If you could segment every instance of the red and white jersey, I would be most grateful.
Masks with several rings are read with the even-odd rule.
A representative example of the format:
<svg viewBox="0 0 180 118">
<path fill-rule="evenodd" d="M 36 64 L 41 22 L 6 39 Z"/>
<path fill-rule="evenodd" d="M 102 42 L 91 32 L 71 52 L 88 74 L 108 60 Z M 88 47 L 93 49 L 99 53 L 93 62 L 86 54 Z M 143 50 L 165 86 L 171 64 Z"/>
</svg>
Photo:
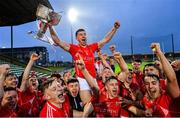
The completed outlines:
<svg viewBox="0 0 180 118">
<path fill-rule="evenodd" d="M 101 61 L 97 61 L 95 64 L 96 72 L 99 74 L 102 72 L 104 67 Z"/>
<path fill-rule="evenodd" d="M 112 99 L 108 98 L 108 95 L 104 92 L 99 92 L 101 93 L 97 96 L 93 96 L 91 100 L 92 104 L 94 108 L 94 112 L 96 113 L 96 117 L 116 117 L 120 116 L 121 110 L 121 101 L 119 97 L 116 97 Z"/>
<path fill-rule="evenodd" d="M 0 117 L 7 117 L 11 118 L 11 117 L 15 118 L 18 117 L 18 113 L 16 111 L 12 110 L 8 110 L 4 108 L 0 108 Z"/>
<path fill-rule="evenodd" d="M 169 108 L 172 102 L 172 100 L 170 96 L 165 92 L 162 92 L 160 96 L 155 100 L 154 101 L 150 101 L 145 97 L 147 96 L 144 96 L 141 102 L 147 110 L 147 108 L 151 108 L 153 111 L 153 116 L 156 117 L 170 117 L 170 113 Z"/>
<path fill-rule="evenodd" d="M 46 102 L 46 103 L 40 113 L 40 116 L 39 117 L 53 118 L 54 117 L 70 117 L 70 104 L 67 96 L 65 96 L 65 101 L 62 105 L 62 108 L 59 108 L 55 106 L 49 102 Z"/>
<path fill-rule="evenodd" d="M 29 116 L 33 117 L 34 116 L 38 116 L 40 112 L 40 108 L 41 109 L 44 102 L 43 97 L 43 96 L 42 92 L 38 91 L 37 92 L 33 91 L 32 91 L 28 88 L 27 90 L 23 92 L 19 92 L 18 95 L 18 100 L 19 112 L 20 116 Z"/>
<path fill-rule="evenodd" d="M 136 86 L 138 85 L 131 83 L 130 88 L 126 88 L 123 82 L 122 81 L 120 87 L 119 85 L 120 89 L 120 94 L 119 95 L 124 98 L 130 100 L 134 101 L 133 100 L 132 95 L 133 93 L 135 95 L 137 90 L 140 88 Z M 121 110 L 121 117 L 131 117 L 134 115 L 128 110 L 131 105 L 131 104 L 126 105 L 128 104 L 122 104 L 123 108 Z"/>
<path fill-rule="evenodd" d="M 104 88 L 105 85 L 104 84 L 102 81 L 102 79 L 96 79 L 98 86 L 100 90 Z"/>
<path fill-rule="evenodd" d="M 72 56 L 74 61 L 78 60 L 79 58 L 79 54 L 82 57 L 86 67 L 88 71 L 91 75 L 92 76 L 95 78 L 96 76 L 95 64 L 94 55 L 95 52 L 98 48 L 98 44 L 96 43 L 92 43 L 94 44 L 87 45 L 86 47 L 78 46 L 80 45 L 75 45 L 71 44 L 70 47 L 69 52 Z M 83 74 L 82 73 L 77 67 L 75 67 L 76 75 L 79 77 L 84 78 Z"/>
<path fill-rule="evenodd" d="M 144 82 L 143 80 L 144 76 L 142 72 L 136 73 L 134 72 L 132 76 L 132 84 L 137 85 L 142 92 L 143 93 L 145 93 L 145 89 Z"/>
</svg>

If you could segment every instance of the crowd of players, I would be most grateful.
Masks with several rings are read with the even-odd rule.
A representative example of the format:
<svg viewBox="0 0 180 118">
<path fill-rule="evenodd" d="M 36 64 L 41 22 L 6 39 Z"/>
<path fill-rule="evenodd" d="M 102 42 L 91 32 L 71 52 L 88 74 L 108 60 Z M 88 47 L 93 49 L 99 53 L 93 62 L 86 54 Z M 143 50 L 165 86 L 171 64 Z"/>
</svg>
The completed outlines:
<svg viewBox="0 0 180 118">
<path fill-rule="evenodd" d="M 80 88 L 79 81 L 68 71 L 61 75 L 57 73 L 52 74 L 50 78 L 42 78 L 41 83 L 39 86 L 38 78 L 35 72 L 30 72 L 34 62 L 38 60 L 41 57 L 33 52 L 23 74 L 20 86 L 18 88 L 19 77 L 12 73 L 10 73 L 10 66 L 7 64 L 0 65 L 0 99 L 1 97 L 0 106 L 0 117 L 30 117 L 34 116 L 47 117 L 54 117 L 58 116 L 63 117 L 117 117 L 124 116 L 122 117 L 145 116 L 167 117 L 174 116 L 180 116 L 179 106 L 180 100 L 180 95 L 178 83 L 179 82 L 180 60 L 173 61 L 171 64 L 169 62 L 161 51 L 159 44 L 155 43 L 150 45 L 157 50 L 156 54 L 159 59 L 150 64 L 146 64 L 142 72 L 140 69 L 141 61 L 135 59 L 132 63 L 132 69 L 128 69 L 127 65 L 122 56 L 119 52 L 114 52 L 110 60 L 104 53 L 103 55 L 99 49 L 98 54 L 99 58 L 96 59 L 95 65 L 97 74 L 96 79 L 91 76 L 86 68 L 82 58 L 81 58 L 75 62 L 76 66 L 80 69 L 91 89 L 91 100 L 84 104 L 80 96 Z M 121 71 L 117 76 L 114 72 L 114 62 L 119 64 Z"/>
<path fill-rule="evenodd" d="M 61 75 L 57 73 L 52 74 L 49 78 L 45 77 L 41 78 L 37 76 L 36 72 L 32 71 L 32 67 L 35 61 L 36 61 L 42 56 L 35 53 L 32 54 L 26 67 L 21 77 L 18 77 L 14 74 L 10 72 L 10 66 L 7 64 L 0 65 L 0 117 L 136 117 L 140 116 L 167 117 L 174 117 L 180 116 L 180 91 L 179 87 L 180 77 L 180 60 L 176 60 L 170 63 L 166 57 L 165 57 L 158 43 L 152 43 L 150 46 L 156 55 L 158 60 L 145 65 L 143 71 L 140 70 L 141 64 L 141 60 L 132 60 L 132 69 L 129 69 L 120 52 L 116 51 L 114 45 L 110 46 L 110 49 L 112 53 L 111 57 L 101 53 L 103 52 L 98 48 L 101 47 L 110 40 L 120 25 L 117 21 L 113 27 L 112 31 L 100 42 L 89 45 L 88 49 L 86 49 L 86 35 L 84 30 L 79 30 L 76 35 L 81 47 L 74 45 L 70 45 L 61 42 L 54 32 L 50 25 L 49 28 L 53 39 L 57 45 L 74 55 L 75 75 L 68 71 Z M 98 58 L 93 58 L 93 64 L 88 61 L 92 60 L 93 55 L 90 55 L 97 50 Z M 117 75 L 115 72 L 115 64 L 118 64 L 121 70 Z M 95 69 L 95 73 L 93 73 L 93 68 Z M 93 50 L 88 50 L 90 47 Z"/>
</svg>

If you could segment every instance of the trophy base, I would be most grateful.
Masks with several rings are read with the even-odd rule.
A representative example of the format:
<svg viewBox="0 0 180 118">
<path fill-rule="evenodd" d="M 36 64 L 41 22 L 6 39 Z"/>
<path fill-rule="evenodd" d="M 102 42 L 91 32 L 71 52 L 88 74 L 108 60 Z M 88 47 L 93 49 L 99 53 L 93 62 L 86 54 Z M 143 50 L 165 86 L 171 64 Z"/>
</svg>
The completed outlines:
<svg viewBox="0 0 180 118">
<path fill-rule="evenodd" d="M 35 39 L 38 39 L 39 40 L 50 44 L 53 45 L 55 44 L 53 40 L 51 40 L 53 39 L 49 37 L 45 34 L 40 33 L 36 31 L 28 31 L 30 32 L 26 33 Z"/>
</svg>

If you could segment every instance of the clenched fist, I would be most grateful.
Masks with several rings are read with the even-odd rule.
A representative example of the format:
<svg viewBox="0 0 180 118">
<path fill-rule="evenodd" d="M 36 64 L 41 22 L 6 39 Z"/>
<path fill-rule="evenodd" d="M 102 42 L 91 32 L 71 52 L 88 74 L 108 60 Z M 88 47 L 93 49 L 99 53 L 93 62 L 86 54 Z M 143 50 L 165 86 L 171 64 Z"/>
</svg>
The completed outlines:
<svg viewBox="0 0 180 118">
<path fill-rule="evenodd" d="M 115 52 L 113 55 L 115 60 L 118 61 L 122 56 L 120 52 Z"/>
<path fill-rule="evenodd" d="M 10 68 L 9 64 L 3 64 L 1 65 L 0 66 L 0 74 L 4 74 L 5 75 L 9 73 L 10 72 Z"/>
<path fill-rule="evenodd" d="M 176 71 L 180 70 L 180 60 L 176 60 L 171 63 L 171 64 L 174 70 Z"/>
<path fill-rule="evenodd" d="M 156 53 L 160 53 L 161 52 L 160 45 L 159 43 L 152 43 L 150 47 L 151 47 L 152 50 Z"/>
<path fill-rule="evenodd" d="M 40 57 L 41 56 L 35 53 L 32 53 L 31 58 L 31 60 L 35 61 L 39 59 Z"/>
<path fill-rule="evenodd" d="M 118 21 L 117 20 L 114 24 L 114 28 L 117 29 L 120 27 L 120 22 Z"/>
</svg>

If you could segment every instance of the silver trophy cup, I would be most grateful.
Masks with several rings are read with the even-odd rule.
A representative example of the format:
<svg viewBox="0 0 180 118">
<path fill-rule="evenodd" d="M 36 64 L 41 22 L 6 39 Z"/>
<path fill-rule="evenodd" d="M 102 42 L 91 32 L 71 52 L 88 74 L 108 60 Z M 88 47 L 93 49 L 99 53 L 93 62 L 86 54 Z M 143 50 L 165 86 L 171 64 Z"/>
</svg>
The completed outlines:
<svg viewBox="0 0 180 118">
<path fill-rule="evenodd" d="M 51 9 L 41 4 L 39 4 L 37 8 L 36 15 L 37 16 L 37 20 L 41 21 L 40 22 L 39 26 L 39 30 L 34 32 L 35 31 L 30 31 L 27 33 L 34 36 L 32 37 L 49 43 L 51 43 L 53 42 L 49 40 L 53 40 L 52 39 L 45 35 L 48 25 L 56 26 L 60 22 L 61 16 L 61 15 L 55 12 Z"/>
</svg>

